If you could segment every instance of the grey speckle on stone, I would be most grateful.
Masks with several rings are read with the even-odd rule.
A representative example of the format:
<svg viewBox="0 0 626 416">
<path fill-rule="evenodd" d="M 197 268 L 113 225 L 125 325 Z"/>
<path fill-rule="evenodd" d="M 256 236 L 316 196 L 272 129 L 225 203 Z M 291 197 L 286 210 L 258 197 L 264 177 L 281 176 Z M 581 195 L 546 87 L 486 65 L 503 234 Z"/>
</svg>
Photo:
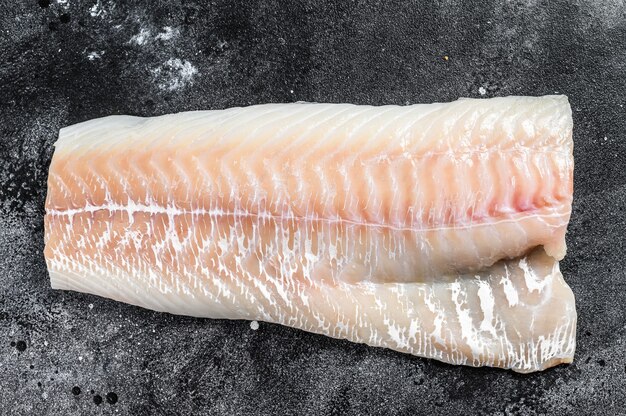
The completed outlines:
<svg viewBox="0 0 626 416">
<path fill-rule="evenodd" d="M 626 6 L 622 0 L 593 1 L 541 0 L 443 2 L 307 0 L 296 2 L 226 0 L 196 1 L 31 0 L 4 3 L 0 22 L 0 269 L 0 414 L 22 415 L 147 414 L 272 415 L 276 414 L 329 415 L 577 414 L 618 415 L 626 409 L 626 116 Z M 85 294 L 51 290 L 43 256 L 43 220 L 48 166 L 60 127 L 116 113 L 143 116 L 273 102 L 346 102 L 377 105 L 450 101 L 460 97 L 482 95 L 486 96 L 567 94 L 572 105 L 574 122 L 575 185 L 574 208 L 567 238 L 568 253 L 560 268 L 576 296 L 579 315 L 575 363 L 524 376 L 497 369 L 459 367 L 268 324 L 253 332 L 250 322 L 200 319 L 162 314 Z"/>
</svg>

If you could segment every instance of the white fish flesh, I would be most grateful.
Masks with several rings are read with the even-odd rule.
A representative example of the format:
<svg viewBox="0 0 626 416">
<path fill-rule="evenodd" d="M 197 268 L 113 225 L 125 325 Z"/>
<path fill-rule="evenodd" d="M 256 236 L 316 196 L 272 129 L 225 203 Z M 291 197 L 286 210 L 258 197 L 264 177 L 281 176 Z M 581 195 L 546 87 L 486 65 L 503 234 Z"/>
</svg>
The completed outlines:
<svg viewBox="0 0 626 416">
<path fill-rule="evenodd" d="M 83 291 L 160 311 L 201 317 L 260 320 L 457 364 L 498 366 L 521 372 L 536 371 L 574 359 L 576 318 L 574 296 L 559 272 L 558 261 L 566 254 L 565 237 L 573 195 L 572 113 L 565 96 L 460 99 L 446 104 L 371 107 L 345 104 L 272 104 L 222 110 L 190 112 L 151 118 L 112 116 L 62 128 L 50 167 L 45 222 L 45 255 L 53 288 Z"/>
</svg>

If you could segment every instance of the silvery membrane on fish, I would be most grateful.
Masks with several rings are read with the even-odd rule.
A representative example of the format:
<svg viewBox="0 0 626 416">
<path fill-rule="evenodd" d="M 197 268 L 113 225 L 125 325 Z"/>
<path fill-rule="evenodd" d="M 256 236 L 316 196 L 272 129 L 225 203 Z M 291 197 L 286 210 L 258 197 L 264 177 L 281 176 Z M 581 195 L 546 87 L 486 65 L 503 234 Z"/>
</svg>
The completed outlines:
<svg viewBox="0 0 626 416">
<path fill-rule="evenodd" d="M 462 99 L 451 103 L 380 107 L 343 104 L 271 104 L 221 110 L 189 112 L 150 118 L 111 116 L 62 128 L 50 167 L 45 222 L 45 255 L 53 288 L 87 292 L 160 311 L 199 317 L 260 320 L 457 364 L 508 368 L 520 372 L 532 372 L 574 359 L 576 319 L 574 296 L 559 272 L 558 261 L 566 254 L 565 235 L 571 209 L 573 190 L 572 116 L 567 98 L 562 96 Z"/>
</svg>

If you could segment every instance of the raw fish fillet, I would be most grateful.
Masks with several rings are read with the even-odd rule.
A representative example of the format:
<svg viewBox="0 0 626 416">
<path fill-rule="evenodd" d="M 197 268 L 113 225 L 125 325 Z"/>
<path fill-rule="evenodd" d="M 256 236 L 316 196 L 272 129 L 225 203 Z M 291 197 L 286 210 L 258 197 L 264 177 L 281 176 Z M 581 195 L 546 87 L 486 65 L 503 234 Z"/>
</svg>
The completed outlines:
<svg viewBox="0 0 626 416">
<path fill-rule="evenodd" d="M 83 291 L 156 310 L 201 317 L 260 320 L 457 364 L 494 366 L 529 372 L 572 361 L 575 348 L 576 313 L 573 294 L 559 273 L 558 262 L 566 254 L 565 234 L 570 215 L 573 191 L 572 118 L 567 98 L 563 96 L 464 99 L 444 104 L 375 107 L 344 104 L 272 104 L 222 110 L 190 112 L 151 118 L 112 116 L 62 128 L 50 168 L 45 221 L 45 255 L 53 288 Z"/>
</svg>

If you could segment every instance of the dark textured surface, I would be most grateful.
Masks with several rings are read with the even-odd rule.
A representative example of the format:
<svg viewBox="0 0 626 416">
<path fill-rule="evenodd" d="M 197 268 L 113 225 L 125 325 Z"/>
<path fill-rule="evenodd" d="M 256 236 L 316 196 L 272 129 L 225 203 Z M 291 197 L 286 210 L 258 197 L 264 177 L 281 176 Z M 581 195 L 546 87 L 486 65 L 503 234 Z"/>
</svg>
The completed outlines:
<svg viewBox="0 0 626 416">
<path fill-rule="evenodd" d="M 418 1 L 358 1 L 258 2 L 221 0 L 212 2 L 31 0 L 15 2 L 0 0 L 0 302 L 0 413 L 5 414 L 414 414 L 626 414 L 626 109 L 626 6 L 623 1 L 441 1 L 429 6 Z M 247 322 L 211 321 L 159 314 L 88 295 L 50 290 L 43 255 L 43 207 L 47 169 L 59 127 L 108 114 L 153 115 L 195 109 L 213 109 L 264 102 L 317 101 L 377 104 L 449 101 L 461 96 L 479 96 L 481 90 L 486 96 L 568 94 L 575 121 L 575 205 L 568 237 L 569 253 L 561 267 L 577 298 L 579 317 L 578 348 L 574 364 L 526 376 L 500 370 L 454 367 L 389 351 L 344 342 L 264 323 L 254 332 Z"/>
</svg>

